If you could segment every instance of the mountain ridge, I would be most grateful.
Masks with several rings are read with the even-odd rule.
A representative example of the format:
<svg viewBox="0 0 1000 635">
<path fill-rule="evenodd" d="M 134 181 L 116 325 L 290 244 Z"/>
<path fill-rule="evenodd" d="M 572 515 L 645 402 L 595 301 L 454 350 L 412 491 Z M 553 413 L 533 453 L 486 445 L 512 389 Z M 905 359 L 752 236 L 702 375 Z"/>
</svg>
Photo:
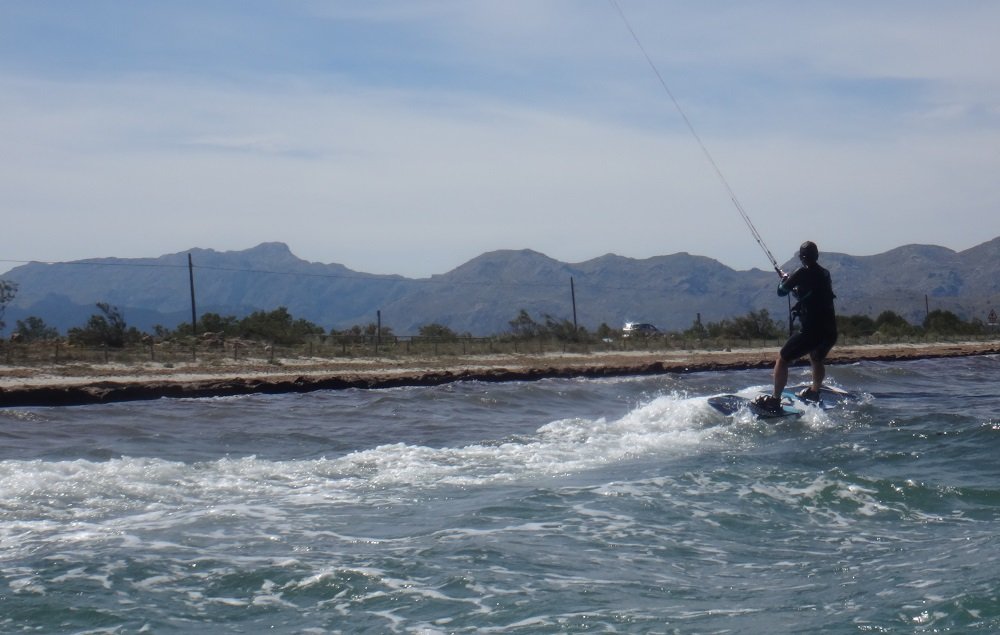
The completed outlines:
<svg viewBox="0 0 1000 635">
<path fill-rule="evenodd" d="M 711 258 L 683 252 L 640 259 L 609 253 L 578 263 L 563 262 L 531 249 L 501 249 L 483 253 L 445 273 L 417 279 L 355 271 L 339 263 L 311 262 L 298 258 L 284 242 L 266 242 L 245 250 L 220 252 L 209 248 L 197 248 L 152 258 L 98 258 L 62 263 L 27 263 L 2 275 L 20 286 L 5 316 L 8 326 L 33 314 L 61 331 L 84 324 L 100 301 L 120 307 L 129 324 L 148 331 L 158 324 L 171 328 L 190 319 L 189 254 L 194 265 L 194 285 L 198 311 L 241 317 L 253 311 L 285 307 L 294 315 L 328 328 L 341 329 L 372 323 L 380 311 L 383 323 L 399 335 L 414 334 L 424 325 L 437 322 L 458 332 L 485 335 L 504 332 L 522 308 L 535 318 L 573 319 L 574 299 L 578 324 L 591 330 L 604 323 L 616 328 L 626 321 L 652 322 L 662 329 L 681 330 L 700 320 L 708 323 L 764 309 L 780 319 L 788 306 L 774 293 L 775 272 L 756 269 L 737 271 Z M 965 319 L 985 319 L 1000 291 L 1000 236 L 960 252 L 934 245 L 907 244 L 870 257 L 824 252 L 819 260 L 833 275 L 839 313 L 877 316 L 881 311 L 892 310 L 918 324 L 928 308 L 948 309 Z M 797 264 L 794 259 L 783 264 L 788 271 Z"/>
</svg>

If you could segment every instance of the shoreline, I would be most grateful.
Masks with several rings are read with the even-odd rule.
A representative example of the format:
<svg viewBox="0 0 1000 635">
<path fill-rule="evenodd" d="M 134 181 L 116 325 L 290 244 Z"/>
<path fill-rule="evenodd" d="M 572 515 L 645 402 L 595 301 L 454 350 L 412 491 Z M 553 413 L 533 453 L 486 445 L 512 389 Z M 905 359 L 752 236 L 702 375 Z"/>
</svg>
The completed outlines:
<svg viewBox="0 0 1000 635">
<path fill-rule="evenodd" d="M 197 398 L 260 394 L 301 393 L 320 390 L 377 389 L 410 386 L 433 386 L 462 381 L 504 382 L 533 381 L 549 378 L 597 378 L 771 368 L 778 348 L 713 351 L 599 352 L 586 354 L 504 355 L 404 359 L 282 360 L 277 364 L 247 362 L 209 367 L 193 363 L 169 368 L 153 364 L 125 365 L 15 367 L 0 366 L 0 408 L 83 405 L 165 398 Z M 832 366 L 868 361 L 893 361 L 1000 354 L 1000 342 L 959 342 L 949 343 L 845 346 L 835 348 L 826 362 Z"/>
</svg>

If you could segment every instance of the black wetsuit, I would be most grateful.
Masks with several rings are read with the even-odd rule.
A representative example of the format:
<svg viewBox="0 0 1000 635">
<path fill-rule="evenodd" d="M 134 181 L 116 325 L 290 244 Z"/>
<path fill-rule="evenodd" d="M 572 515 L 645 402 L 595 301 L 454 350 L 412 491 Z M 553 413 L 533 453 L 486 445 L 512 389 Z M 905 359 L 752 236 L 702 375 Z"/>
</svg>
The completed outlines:
<svg viewBox="0 0 1000 635">
<path fill-rule="evenodd" d="M 810 353 L 820 360 L 824 360 L 838 338 L 837 328 L 831 277 L 828 271 L 815 262 L 798 269 L 782 282 L 778 288 L 778 294 L 785 297 L 791 291 L 799 301 L 795 306 L 801 322 L 801 330 L 790 337 L 781 350 L 781 357 L 787 361 L 792 361 Z"/>
</svg>

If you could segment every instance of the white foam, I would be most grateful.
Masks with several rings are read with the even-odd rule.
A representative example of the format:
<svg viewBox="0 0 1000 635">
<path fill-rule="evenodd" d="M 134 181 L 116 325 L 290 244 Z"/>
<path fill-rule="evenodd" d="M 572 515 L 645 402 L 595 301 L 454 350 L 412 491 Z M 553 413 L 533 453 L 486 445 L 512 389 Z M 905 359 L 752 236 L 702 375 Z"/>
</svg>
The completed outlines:
<svg viewBox="0 0 1000 635">
<path fill-rule="evenodd" d="M 652 456 L 687 453 L 717 441 L 705 424 L 712 416 L 703 399 L 676 395 L 657 397 L 614 420 L 573 418 L 553 421 L 530 435 L 507 441 L 438 448 L 401 443 L 384 445 L 334 458 L 275 461 L 252 456 L 191 463 L 152 458 L 123 457 L 99 462 L 80 460 L 54 462 L 38 460 L 0 462 L 0 509 L 6 510 L 0 529 L 0 548 L 16 551 L 31 550 L 41 543 L 86 545 L 113 542 L 119 545 L 142 545 L 146 551 L 184 550 L 188 547 L 159 539 L 142 543 L 150 532 L 185 526 L 188 535 L 207 537 L 204 529 L 224 523 L 257 525 L 257 533 L 280 527 L 293 508 L 320 505 L 374 504 L 410 500 L 414 489 L 448 486 L 470 486 L 579 473 L 617 462 Z"/>
<path fill-rule="evenodd" d="M 346 473 L 367 476 L 371 483 L 382 485 L 409 483 L 463 485 L 578 472 L 615 462 L 654 453 L 684 451 L 703 442 L 711 436 L 704 431 L 705 408 L 702 400 L 674 396 L 657 398 L 616 420 L 572 418 L 554 421 L 539 428 L 536 434 L 524 440 L 488 444 L 475 444 L 457 448 L 433 448 L 403 444 L 386 445 L 354 453 L 341 459 Z"/>
</svg>

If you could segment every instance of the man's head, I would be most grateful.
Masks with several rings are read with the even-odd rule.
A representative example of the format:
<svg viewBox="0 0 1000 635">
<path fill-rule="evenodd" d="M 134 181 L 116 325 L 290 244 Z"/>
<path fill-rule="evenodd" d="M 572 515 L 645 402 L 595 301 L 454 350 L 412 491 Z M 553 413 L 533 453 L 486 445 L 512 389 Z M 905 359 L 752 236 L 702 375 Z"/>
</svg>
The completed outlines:
<svg viewBox="0 0 1000 635">
<path fill-rule="evenodd" d="M 805 265 L 813 264 L 817 262 L 819 253 L 816 244 L 811 241 L 805 241 L 799 248 L 798 256 L 801 262 Z"/>
</svg>

